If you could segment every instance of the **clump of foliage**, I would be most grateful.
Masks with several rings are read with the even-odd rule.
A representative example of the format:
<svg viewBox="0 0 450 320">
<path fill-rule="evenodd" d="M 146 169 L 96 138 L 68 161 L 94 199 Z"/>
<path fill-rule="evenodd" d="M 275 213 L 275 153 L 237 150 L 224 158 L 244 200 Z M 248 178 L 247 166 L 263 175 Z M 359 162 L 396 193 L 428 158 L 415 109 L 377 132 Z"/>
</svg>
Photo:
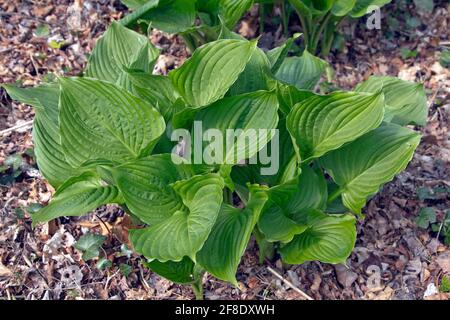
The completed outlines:
<svg viewBox="0 0 450 320">
<path fill-rule="evenodd" d="M 201 298 L 201 278 L 205 271 L 237 286 L 236 271 L 251 236 L 255 234 L 262 256 L 273 253 L 280 254 L 284 262 L 294 264 L 317 260 L 327 263 L 344 263 L 354 247 L 356 236 L 356 219 L 371 196 L 407 166 L 420 140 L 419 134 L 403 125 L 425 123 L 427 110 L 423 85 L 388 77 L 372 77 L 349 92 L 337 91 L 327 95 L 316 94 L 314 90 L 324 70 L 323 62 L 306 51 L 302 57 L 286 58 L 293 39 L 266 53 L 257 47 L 257 41 L 249 41 L 223 27 L 218 40 L 200 46 L 182 66 L 165 76 L 153 75 L 151 71 L 159 52 L 145 37 L 114 22 L 95 46 L 83 77 L 59 77 L 56 82 L 31 88 L 3 85 L 11 97 L 35 107 L 33 134 L 37 163 L 42 174 L 57 191 L 50 203 L 32 215 L 33 225 L 64 216 L 80 216 L 106 204 L 118 204 L 139 223 L 129 232 L 133 250 L 144 257 L 146 267 L 174 282 L 192 285 Z M 238 150 L 239 134 L 219 163 L 198 165 L 170 153 L 177 144 L 169 139 L 173 130 L 183 128 L 192 132 L 194 121 L 201 121 L 203 132 L 212 127 L 224 133 L 228 129 L 279 129 L 279 171 L 273 175 L 262 175 L 263 163 L 249 164 L 247 160 L 264 148 L 272 149 L 267 139 L 247 144 Z M 227 155 L 232 148 L 236 157 L 230 160 Z M 95 250 L 88 258 L 98 254 Z"/>
<path fill-rule="evenodd" d="M 305 38 L 305 44 L 308 50 L 314 54 L 318 52 L 320 47 L 321 56 L 327 56 L 331 49 L 337 31 L 340 25 L 347 17 L 354 18 L 359 18 L 371 12 L 370 9 L 375 7 L 381 7 L 392 1 L 390 0 L 321 0 L 317 1 L 307 0 L 288 0 L 298 15 Z"/>
<path fill-rule="evenodd" d="M 178 33 L 184 40 L 189 49 L 193 52 L 196 48 L 204 44 L 218 39 L 223 25 L 230 29 L 232 29 L 243 15 L 253 4 L 253 0 L 150 0 L 121 0 L 133 12 L 120 21 L 123 25 L 131 28 L 140 25 L 143 30 L 153 27 L 168 33 Z"/>
</svg>

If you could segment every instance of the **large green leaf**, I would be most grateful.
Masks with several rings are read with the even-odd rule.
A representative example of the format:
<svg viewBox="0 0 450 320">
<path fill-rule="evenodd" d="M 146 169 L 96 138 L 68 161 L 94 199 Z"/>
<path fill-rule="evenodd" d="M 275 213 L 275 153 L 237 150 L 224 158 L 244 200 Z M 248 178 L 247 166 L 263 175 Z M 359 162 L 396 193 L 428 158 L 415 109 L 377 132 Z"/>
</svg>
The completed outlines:
<svg viewBox="0 0 450 320">
<path fill-rule="evenodd" d="M 290 264 L 300 264 L 309 261 L 318 260 L 325 263 L 344 263 L 351 252 L 354 246 L 356 238 L 355 217 L 350 215 L 327 215 L 317 210 L 311 209 L 299 213 L 296 219 L 307 225 L 308 229 L 302 233 L 294 237 L 294 239 L 280 249 L 283 261 Z"/>
<path fill-rule="evenodd" d="M 157 224 L 163 222 L 169 218 L 178 210 L 182 209 L 183 205 L 181 197 L 175 191 L 171 185 L 177 181 L 186 179 L 193 175 L 191 171 L 186 165 L 176 165 L 172 160 L 170 154 L 162 154 L 160 155 L 155 155 L 140 159 L 134 161 L 117 167 L 112 170 L 114 179 L 122 193 L 126 203 L 131 212 L 144 222 L 150 224 Z"/>
<path fill-rule="evenodd" d="M 149 102 L 156 107 L 166 120 L 167 121 L 171 120 L 174 112 L 178 111 L 175 103 L 180 96 L 176 91 L 168 77 L 164 76 L 147 74 L 148 73 L 133 71 L 128 72 L 129 78 L 132 84 L 131 91 L 136 95 Z"/>
<path fill-rule="evenodd" d="M 149 2 L 148 0 L 121 0 L 122 3 L 130 9 L 136 9 Z M 153 2 L 159 3 L 158 2 L 158 0 L 154 1 Z"/>
<path fill-rule="evenodd" d="M 289 0 L 289 1 L 294 8 L 300 13 L 304 16 L 307 16 L 312 14 L 317 15 L 322 15 L 327 12 L 331 9 L 335 0 Z"/>
<path fill-rule="evenodd" d="M 302 233 L 307 229 L 307 225 L 295 221 L 294 217 L 297 213 L 307 209 L 315 208 L 316 209 L 325 209 L 327 198 L 327 184 L 325 179 L 321 173 L 315 171 L 308 166 L 302 168 L 301 175 L 296 179 L 284 184 L 273 187 L 269 190 L 269 200 L 265 206 L 258 225 L 260 230 L 264 235 L 267 240 L 272 242 L 279 241 L 287 243 L 291 241 L 295 235 Z"/>
<path fill-rule="evenodd" d="M 299 89 L 303 89 L 310 90 L 314 89 L 329 64 L 325 61 L 312 55 L 305 49 L 301 57 L 287 57 L 283 62 L 276 73 L 276 78 L 288 84 L 296 86 Z"/>
<path fill-rule="evenodd" d="M 229 95 L 238 95 L 243 93 L 247 93 L 259 90 L 268 90 L 267 77 L 270 72 L 270 63 L 264 52 L 260 48 L 256 48 L 251 58 L 246 66 L 244 70 L 239 76 L 236 82 L 233 84 L 228 92 Z"/>
<path fill-rule="evenodd" d="M 218 130 L 222 135 L 224 141 L 228 141 L 227 129 L 235 129 L 233 143 L 228 143 L 224 146 L 220 140 L 218 146 L 223 150 L 221 154 L 213 154 L 206 149 L 203 151 L 203 160 L 208 164 L 236 164 L 245 159 L 250 158 L 265 146 L 271 137 L 260 134 L 259 129 L 271 130 L 276 128 L 278 121 L 278 103 L 275 93 L 266 91 L 259 91 L 255 92 L 226 98 L 222 99 L 202 110 L 196 115 L 196 120 L 201 122 L 203 134 L 210 129 Z M 249 139 L 252 132 L 256 134 L 256 139 Z M 194 129 L 194 141 L 196 140 L 195 135 L 198 134 Z M 213 148 L 214 144 L 204 143 Z M 199 153 L 194 150 L 194 156 Z"/>
<path fill-rule="evenodd" d="M 137 24 L 139 20 L 141 20 L 142 15 L 154 8 L 157 7 L 160 1 L 158 0 L 125 0 L 125 3 L 123 0 L 122 2 L 131 9 L 134 11 L 128 14 L 124 18 L 119 21 L 120 24 L 129 28 L 134 28 Z"/>
<path fill-rule="evenodd" d="M 271 68 L 272 73 L 276 73 L 283 62 L 287 56 L 294 42 L 297 38 L 301 36 L 301 34 L 300 33 L 296 33 L 284 43 L 284 44 L 269 51 L 266 54 L 270 62 Z"/>
<path fill-rule="evenodd" d="M 247 183 L 256 184 L 263 184 L 271 187 L 279 184 L 283 184 L 291 180 L 298 175 L 297 163 L 295 153 L 290 135 L 287 130 L 285 119 L 281 119 L 278 124 L 278 134 L 273 139 L 263 150 L 268 149 L 263 152 L 275 161 L 278 161 L 278 171 L 274 174 L 267 174 L 267 170 L 263 169 L 272 166 L 276 166 L 275 163 L 264 164 L 260 163 L 234 166 L 232 173 L 232 178 L 236 185 L 238 193 L 246 198 L 247 189 L 246 187 Z"/>
<path fill-rule="evenodd" d="M 256 47 L 256 41 L 236 40 L 225 39 L 212 42 L 201 47 L 194 52 L 192 57 L 185 62 L 181 67 L 171 72 L 169 75 L 175 87 L 189 105 L 193 107 L 202 107 L 214 102 L 222 98 L 244 69 L 251 57 Z"/>
<path fill-rule="evenodd" d="M 224 204 L 222 207 L 216 222 L 211 233 L 202 249 L 197 255 L 198 263 L 209 272 L 216 277 L 222 280 L 227 281 L 237 286 L 237 281 L 235 276 L 239 263 L 247 245 L 253 230 L 258 220 L 261 211 L 267 199 L 266 190 L 258 185 L 254 185 L 250 187 L 250 197 L 247 205 L 244 209 L 240 209 Z"/>
<path fill-rule="evenodd" d="M 253 53 L 244 70 L 239 76 L 235 83 L 232 86 L 227 93 L 227 95 L 235 95 L 261 90 L 267 90 L 268 88 L 267 78 L 270 71 L 270 63 L 266 55 L 258 46 Z M 228 39 L 245 40 L 245 38 L 240 35 L 229 30 L 223 23 L 221 26 L 221 31 L 219 35 L 219 39 Z"/>
<path fill-rule="evenodd" d="M 62 146 L 68 162 L 75 167 L 79 166 L 90 160 L 101 159 L 118 163 L 146 155 L 150 152 L 165 129 L 164 119 L 150 104 L 113 84 L 98 80 L 86 78 L 60 78 L 61 89 L 60 104 L 60 121 Z"/>
<path fill-rule="evenodd" d="M 136 9 L 136 11 L 131 14 L 133 18 L 124 18 L 126 26 L 131 26 L 139 20 L 148 21 L 151 25 L 153 27 L 168 33 L 176 33 L 181 32 L 193 26 L 196 18 L 195 1 L 191 0 L 159 0 L 158 6 L 150 6 L 146 4 Z"/>
<path fill-rule="evenodd" d="M 162 262 L 155 260 L 148 262 L 144 263 L 145 266 L 150 269 L 154 272 L 173 282 L 181 284 L 189 284 L 195 281 L 195 265 L 193 261 L 187 257 L 184 257 L 181 261 L 177 262 L 172 261 Z"/>
<path fill-rule="evenodd" d="M 223 17 L 228 28 L 234 28 L 235 24 L 241 19 L 245 12 L 249 10 L 253 3 L 253 0 L 220 0 L 220 8 L 219 15 Z"/>
<path fill-rule="evenodd" d="M 304 0 L 288 0 L 289 2 L 298 14 L 299 16 L 309 19 L 313 18 L 312 17 L 312 11 L 310 7 Z"/>
<path fill-rule="evenodd" d="M 35 116 L 33 124 L 33 140 L 35 147 L 35 153 L 38 166 L 43 176 L 48 180 L 50 184 L 56 188 L 67 179 L 80 173 L 82 169 L 77 169 L 73 167 L 66 161 L 61 145 L 58 115 L 59 87 L 57 84 L 45 84 L 40 86 L 32 88 L 20 88 L 13 85 L 2 85 L 6 90 L 12 99 L 31 105 L 35 108 Z"/>
<path fill-rule="evenodd" d="M 347 15 L 354 7 L 357 1 L 358 0 L 335 0 L 331 11 L 335 16 L 339 16 L 339 17 Z"/>
<path fill-rule="evenodd" d="M 294 86 L 283 83 L 281 81 L 273 80 L 270 85 L 276 90 L 280 106 L 280 110 L 286 115 L 288 115 L 292 109 L 294 105 L 307 99 L 315 95 L 312 91 L 308 90 L 301 90 Z"/>
<path fill-rule="evenodd" d="M 129 84 L 124 68 L 140 70 L 148 73 L 152 72 L 153 66 L 160 52 L 151 44 L 146 36 L 137 33 L 123 26 L 114 20 L 102 37 L 98 40 L 90 57 L 87 68 L 85 72 L 86 76 L 115 83 L 127 88 Z"/>
<path fill-rule="evenodd" d="M 201 249 L 209 235 L 218 215 L 223 198 L 222 190 L 224 186 L 224 182 L 220 176 L 216 174 L 208 174 L 195 176 L 187 180 L 178 181 L 172 185 L 174 189 L 183 201 L 184 206 L 164 221 L 150 226 L 144 229 L 134 230 L 130 231 L 130 238 L 136 252 L 140 253 L 149 259 L 156 259 L 161 262 L 172 261 L 181 261 L 185 255 L 195 262 L 196 253 Z"/>
<path fill-rule="evenodd" d="M 225 24 L 228 28 L 233 29 L 236 23 L 241 19 L 245 12 L 249 10 L 253 3 L 253 0 L 198 0 L 197 2 L 198 10 L 203 13 L 207 13 L 209 16 L 209 20 L 212 20 L 207 24 L 214 25 L 218 25 L 221 18 Z"/>
<path fill-rule="evenodd" d="M 360 84 L 356 87 L 356 91 L 361 92 L 375 92 L 382 91 L 385 96 L 386 107 L 384 120 L 390 122 L 396 123 L 400 125 L 405 125 L 414 123 L 418 125 L 425 125 L 427 120 L 428 110 L 427 100 L 424 88 L 422 84 L 411 82 L 401 80 L 397 78 L 385 76 L 372 76 L 366 81 Z"/>
<path fill-rule="evenodd" d="M 33 225 L 43 222 L 46 222 L 61 216 L 80 216 L 94 210 L 102 205 L 110 203 L 122 203 L 122 198 L 118 189 L 114 186 L 106 185 L 101 179 L 94 175 L 87 176 L 84 173 L 86 180 L 79 181 L 75 180 L 72 184 L 56 194 L 48 205 L 32 215 Z"/>
<path fill-rule="evenodd" d="M 352 8 L 351 16 L 354 18 L 358 18 L 363 16 L 369 13 L 368 11 L 369 7 L 374 6 L 376 6 L 380 8 L 385 5 L 391 2 L 391 0 L 357 0 L 355 5 L 353 9 Z"/>
<path fill-rule="evenodd" d="M 344 205 L 355 213 L 360 213 L 361 209 L 365 204 L 367 198 L 377 192 L 381 185 L 392 180 L 395 175 L 404 170 L 411 159 L 415 149 L 420 141 L 420 135 L 409 129 L 393 124 L 385 124 L 375 130 L 371 131 L 355 141 L 329 154 L 320 160 L 320 162 L 340 188 Z"/>
<path fill-rule="evenodd" d="M 295 106 L 287 118 L 287 125 L 288 129 L 291 134 L 297 154 L 303 162 L 319 157 L 332 150 L 339 148 L 344 144 L 354 140 L 369 131 L 374 129 L 380 125 L 383 117 L 384 107 L 384 100 L 383 96 L 380 92 L 373 94 L 346 92 L 337 92 L 324 96 L 315 96 L 303 101 Z"/>
</svg>

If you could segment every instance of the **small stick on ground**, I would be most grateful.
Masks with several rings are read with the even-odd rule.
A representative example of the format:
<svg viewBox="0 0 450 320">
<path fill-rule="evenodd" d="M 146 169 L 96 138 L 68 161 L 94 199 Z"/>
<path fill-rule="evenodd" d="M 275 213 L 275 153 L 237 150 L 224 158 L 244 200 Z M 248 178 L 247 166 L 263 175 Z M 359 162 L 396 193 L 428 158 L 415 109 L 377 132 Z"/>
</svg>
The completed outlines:
<svg viewBox="0 0 450 320">
<path fill-rule="evenodd" d="M 19 129 L 26 127 L 31 127 L 33 123 L 33 120 L 32 120 L 25 122 L 7 129 L 0 131 L 0 137 L 8 133 L 16 130 Z"/>
<path fill-rule="evenodd" d="M 293 284 L 289 281 L 281 276 L 280 274 L 270 267 L 267 267 L 268 271 L 270 272 L 276 277 L 302 296 L 306 299 L 309 300 L 314 300 L 313 298 L 308 295 L 298 288 Z"/>
</svg>

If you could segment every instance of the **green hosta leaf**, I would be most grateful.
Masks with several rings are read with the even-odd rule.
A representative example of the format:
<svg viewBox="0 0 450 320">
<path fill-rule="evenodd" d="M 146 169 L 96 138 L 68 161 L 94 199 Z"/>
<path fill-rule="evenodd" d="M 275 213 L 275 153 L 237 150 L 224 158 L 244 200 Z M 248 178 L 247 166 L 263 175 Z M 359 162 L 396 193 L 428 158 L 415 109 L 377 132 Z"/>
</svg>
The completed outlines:
<svg viewBox="0 0 450 320">
<path fill-rule="evenodd" d="M 243 209 L 239 209 L 225 204 L 223 204 L 216 223 L 202 249 L 197 255 L 198 263 L 209 272 L 216 277 L 222 280 L 227 281 L 237 286 L 237 281 L 235 276 L 239 263 L 247 245 L 253 230 L 258 220 L 261 211 L 267 199 L 266 190 L 260 186 L 254 185 L 250 187 L 250 197 L 247 206 Z"/>
<path fill-rule="evenodd" d="M 169 154 L 163 154 L 161 155 L 155 155 L 137 160 L 117 167 L 113 169 L 113 173 L 114 179 L 122 193 L 126 203 L 131 212 L 144 222 L 150 224 L 157 224 L 165 221 L 171 217 L 177 210 L 181 210 L 184 206 L 181 198 L 170 185 L 177 181 L 186 179 L 192 176 L 191 170 L 185 165 L 178 165 L 174 164 Z"/>
<path fill-rule="evenodd" d="M 131 0 L 124 4 L 131 9 L 134 9 L 132 13 L 128 14 L 122 19 L 118 22 L 122 25 L 127 27 L 132 28 L 136 26 L 138 22 L 145 13 L 158 6 L 160 0 L 148 0 L 150 1 L 144 0 Z"/>
<path fill-rule="evenodd" d="M 156 5 L 152 5 L 148 2 L 139 7 L 132 13 L 124 18 L 121 23 L 130 27 L 140 20 L 148 21 L 151 25 L 153 27 L 168 33 L 176 33 L 181 32 L 193 26 L 196 18 L 195 1 L 189 0 L 160 0 Z"/>
<path fill-rule="evenodd" d="M 193 107 L 202 107 L 214 102 L 222 98 L 244 69 L 251 57 L 256 47 L 256 41 L 251 42 L 244 40 L 217 40 L 201 47 L 194 52 L 192 57 L 185 62 L 181 67 L 171 72 L 169 75 L 175 87 L 189 105 Z"/>
<path fill-rule="evenodd" d="M 260 48 L 256 48 L 252 56 L 244 70 L 239 76 L 236 82 L 232 86 L 228 92 L 229 95 L 238 95 L 244 93 L 253 92 L 259 90 L 268 90 L 267 76 L 270 72 L 270 64 L 268 59 L 265 54 Z"/>
<path fill-rule="evenodd" d="M 89 59 L 88 66 L 85 72 L 86 76 L 119 84 L 128 89 L 129 82 L 126 78 L 127 73 L 125 72 L 124 68 L 140 70 L 148 73 L 152 72 L 153 66 L 160 52 L 149 42 L 147 37 L 126 28 L 117 22 L 113 22 L 101 38 L 97 42 Z"/>
<path fill-rule="evenodd" d="M 289 0 L 289 1 L 298 12 L 305 16 L 307 16 L 311 14 L 320 15 L 321 15 L 329 11 L 332 7 L 335 0 Z"/>
<path fill-rule="evenodd" d="M 288 84 L 293 85 L 300 89 L 312 90 L 317 84 L 328 65 L 326 61 L 314 56 L 305 50 L 301 57 L 287 57 L 283 62 L 276 73 L 276 78 Z"/>
<path fill-rule="evenodd" d="M 35 153 L 38 166 L 43 176 L 56 188 L 69 177 L 78 175 L 82 170 L 74 168 L 66 161 L 61 145 L 58 115 L 59 87 L 57 84 L 47 84 L 32 88 L 23 89 L 12 85 L 3 85 L 11 98 L 35 107 L 35 118 L 33 124 L 33 141 L 35 145 Z"/>
<path fill-rule="evenodd" d="M 335 16 L 339 16 L 339 17 L 347 15 L 354 7 L 357 1 L 358 0 L 335 0 L 331 11 Z"/>
<path fill-rule="evenodd" d="M 85 261 L 98 257 L 100 253 L 99 250 L 106 238 L 105 236 L 99 235 L 89 232 L 80 237 L 80 238 L 74 245 L 75 248 L 83 252 L 82 259 Z"/>
<path fill-rule="evenodd" d="M 245 12 L 249 10 L 253 3 L 253 0 L 220 0 L 220 8 L 219 15 L 223 17 L 228 28 L 233 28 L 237 22 L 241 19 Z"/>
<path fill-rule="evenodd" d="M 164 119 L 150 104 L 113 84 L 93 79 L 83 78 L 61 78 L 60 116 L 61 136 L 62 146 L 68 162 L 74 166 L 79 166 L 92 159 L 102 159 L 114 162 L 121 162 L 148 155 L 165 129 Z"/>
<path fill-rule="evenodd" d="M 98 178 L 95 179 L 91 177 L 88 181 L 82 181 L 74 180 L 72 185 L 66 185 L 62 191 L 58 191 L 51 201 L 48 205 L 32 215 L 33 225 L 43 222 L 46 222 L 62 216 L 80 216 L 89 212 L 103 205 L 111 203 L 121 203 L 122 201 L 119 191 L 115 186 L 106 185 Z"/>
<path fill-rule="evenodd" d="M 132 92 L 139 97 L 149 102 L 154 106 L 156 106 L 165 119 L 169 121 L 177 110 L 177 109 L 174 105 L 178 98 L 180 97 L 174 88 L 169 78 L 164 76 L 156 75 L 152 75 L 142 72 L 129 71 L 129 78 L 132 84 Z"/>
<path fill-rule="evenodd" d="M 280 251 L 283 261 L 290 264 L 300 264 L 309 261 L 318 260 L 325 263 L 344 263 L 354 247 L 356 237 L 355 218 L 350 215 L 327 215 L 317 210 L 308 210 L 299 214 L 298 219 L 302 219 L 307 226 L 308 224 L 308 229 L 302 233 L 294 237 L 292 241 L 281 248 Z"/>
<path fill-rule="evenodd" d="M 406 168 L 407 164 L 412 158 L 415 149 L 420 141 L 420 135 L 409 129 L 393 124 L 386 124 L 366 134 L 355 141 L 331 153 L 320 160 L 321 163 L 339 186 L 342 193 L 342 197 L 344 205 L 355 213 L 360 213 L 361 209 L 365 204 L 367 198 L 377 192 L 381 185 L 392 180 L 394 176 Z"/>
<path fill-rule="evenodd" d="M 148 0 L 121 0 L 122 3 L 130 9 L 136 9 L 149 2 Z M 160 1 L 156 0 L 158 1 L 151 1 L 154 2 L 157 4 Z"/>
<path fill-rule="evenodd" d="M 295 40 L 301 36 L 301 34 L 300 33 L 296 33 L 284 43 L 284 44 L 269 51 L 266 54 L 270 62 L 271 68 L 272 73 L 276 73 L 288 54 Z"/>
<path fill-rule="evenodd" d="M 270 143 L 266 145 L 267 151 L 263 152 L 272 158 L 273 162 L 268 164 L 256 163 L 258 164 L 248 164 L 244 166 L 240 165 L 233 167 L 232 176 L 233 181 L 237 184 L 238 192 L 241 196 L 245 196 L 247 183 L 256 184 L 262 184 L 270 186 L 273 186 L 287 182 L 291 180 L 298 175 L 298 171 L 295 153 L 290 135 L 286 128 L 285 119 L 280 119 L 277 129 L 278 129 L 278 139 L 279 143 Z M 267 170 L 262 171 L 263 168 L 267 168 L 272 166 L 279 169 L 275 174 L 268 174 Z M 277 139 L 276 135 L 273 139 Z M 274 163 L 278 160 L 278 164 Z"/>
<path fill-rule="evenodd" d="M 280 110 L 286 115 L 288 115 L 292 109 L 294 105 L 316 95 L 312 91 L 306 90 L 301 90 L 296 87 L 291 85 L 285 84 L 279 81 L 275 81 L 271 84 L 276 88 L 279 104 L 280 104 Z"/>
<path fill-rule="evenodd" d="M 306 18 L 311 19 L 312 17 L 312 11 L 308 3 L 303 0 L 288 0 L 289 2 L 298 14 L 299 15 Z"/>
<path fill-rule="evenodd" d="M 209 235 L 218 215 L 223 198 L 222 190 L 224 186 L 223 180 L 216 174 L 209 174 L 201 176 L 195 176 L 187 180 L 179 181 L 173 184 L 173 188 L 182 199 L 184 206 L 164 221 L 150 226 L 144 229 L 134 230 L 130 232 L 130 238 L 135 250 L 149 259 L 156 259 L 161 262 L 172 261 L 181 261 L 184 256 L 188 256 L 194 261 L 197 252 L 201 249 Z"/>
<path fill-rule="evenodd" d="M 264 52 L 259 48 L 257 46 L 244 70 L 229 90 L 227 95 L 235 95 L 261 90 L 267 90 L 268 88 L 267 77 L 270 72 L 270 63 Z M 219 39 L 229 39 L 246 40 L 242 36 L 231 31 L 224 25 L 222 23 Z"/>
<path fill-rule="evenodd" d="M 309 227 L 305 224 L 294 220 L 295 215 L 299 212 L 304 210 L 313 208 L 318 209 L 324 209 L 327 199 L 327 186 L 326 181 L 322 174 L 314 171 L 310 166 L 305 166 L 299 178 L 283 184 L 274 187 L 269 190 L 269 200 L 264 209 L 258 224 L 260 230 L 264 235 L 267 240 L 272 242 L 279 241 L 287 243 L 291 241 L 295 235 L 302 233 Z"/>
<path fill-rule="evenodd" d="M 301 161 L 306 162 L 314 158 L 320 157 L 330 151 L 339 148 L 344 144 L 354 140 L 365 133 L 378 127 L 382 121 L 384 109 L 384 99 L 381 93 L 370 94 L 349 92 L 336 92 L 329 95 L 312 97 L 296 105 L 287 118 L 287 127 L 292 137 L 296 151 Z"/>
<path fill-rule="evenodd" d="M 197 115 L 196 120 L 201 121 L 203 134 L 209 129 L 216 129 L 222 134 L 224 141 L 228 140 L 227 134 L 226 130 L 232 128 L 235 130 L 241 129 L 241 132 L 235 132 L 235 136 L 234 143 L 223 146 L 221 141 L 218 141 L 219 153 L 214 155 L 206 149 L 203 151 L 203 160 L 208 164 L 235 164 L 245 159 L 250 158 L 265 146 L 271 137 L 266 137 L 259 133 L 258 129 L 275 129 L 278 122 L 278 102 L 275 94 L 267 91 L 259 91 L 232 97 L 228 97 L 218 101 L 205 109 L 201 110 Z M 255 132 L 256 139 L 251 139 L 250 143 L 247 143 L 250 132 Z M 194 157 L 200 153 L 194 150 Z M 207 143 L 212 149 L 215 145 Z M 194 127 L 194 135 L 197 134 Z"/>
<path fill-rule="evenodd" d="M 154 272 L 163 277 L 173 282 L 181 284 L 189 284 L 195 281 L 195 265 L 193 261 L 187 257 L 184 257 L 181 261 L 177 262 L 172 261 L 162 262 L 155 260 L 143 264 Z"/>
<path fill-rule="evenodd" d="M 377 76 L 373 76 L 356 87 L 356 91 L 361 92 L 377 92 L 381 90 L 385 96 L 386 107 L 384 120 L 390 122 L 396 123 L 400 125 L 405 125 L 413 123 L 420 125 L 425 125 L 426 123 L 428 112 L 427 100 L 424 88 L 422 84 L 405 81 L 396 78 L 385 76 L 381 77 Z"/>
<path fill-rule="evenodd" d="M 221 18 L 225 24 L 229 29 L 234 28 L 236 24 L 244 14 L 248 10 L 249 10 L 253 3 L 253 0 L 199 0 L 197 3 L 198 9 L 200 12 L 209 14 L 209 24 L 216 25 L 220 23 Z"/>
<path fill-rule="evenodd" d="M 368 8 L 372 6 L 377 6 L 381 8 L 383 6 L 391 2 L 391 0 L 357 0 L 355 5 L 351 12 L 351 17 L 356 18 L 358 18 L 372 12 L 368 12 Z"/>
</svg>

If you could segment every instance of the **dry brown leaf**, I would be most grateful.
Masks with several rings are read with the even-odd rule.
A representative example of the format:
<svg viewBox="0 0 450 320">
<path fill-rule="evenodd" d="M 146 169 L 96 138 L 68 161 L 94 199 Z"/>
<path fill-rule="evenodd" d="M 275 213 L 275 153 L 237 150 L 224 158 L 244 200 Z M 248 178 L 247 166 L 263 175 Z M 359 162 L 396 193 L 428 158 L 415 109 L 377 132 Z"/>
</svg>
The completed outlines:
<svg viewBox="0 0 450 320">
<path fill-rule="evenodd" d="M 13 275 L 13 272 L 5 266 L 0 262 L 0 277 L 9 277 Z"/>
</svg>

